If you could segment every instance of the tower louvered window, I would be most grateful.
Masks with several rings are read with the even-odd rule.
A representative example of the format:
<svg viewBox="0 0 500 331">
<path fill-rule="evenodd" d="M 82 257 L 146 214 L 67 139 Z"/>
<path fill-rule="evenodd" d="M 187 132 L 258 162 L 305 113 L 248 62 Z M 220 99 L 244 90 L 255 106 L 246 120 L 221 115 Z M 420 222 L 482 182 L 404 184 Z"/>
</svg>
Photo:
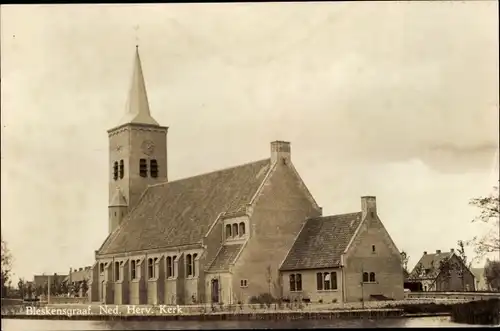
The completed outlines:
<svg viewBox="0 0 500 331">
<path fill-rule="evenodd" d="M 118 162 L 114 162 L 113 169 L 113 179 L 116 180 L 118 179 L 119 172 L 118 171 Z"/>
<path fill-rule="evenodd" d="M 123 179 L 124 175 L 124 161 L 122 160 L 120 160 L 119 169 L 119 178 L 122 179 Z"/>
<path fill-rule="evenodd" d="M 146 159 L 140 159 L 139 169 L 140 171 L 140 176 L 143 177 L 147 177 L 147 163 Z"/>
<path fill-rule="evenodd" d="M 150 159 L 150 171 L 151 177 L 156 178 L 158 177 L 158 163 L 156 159 L 152 159 L 151 161 Z"/>
</svg>

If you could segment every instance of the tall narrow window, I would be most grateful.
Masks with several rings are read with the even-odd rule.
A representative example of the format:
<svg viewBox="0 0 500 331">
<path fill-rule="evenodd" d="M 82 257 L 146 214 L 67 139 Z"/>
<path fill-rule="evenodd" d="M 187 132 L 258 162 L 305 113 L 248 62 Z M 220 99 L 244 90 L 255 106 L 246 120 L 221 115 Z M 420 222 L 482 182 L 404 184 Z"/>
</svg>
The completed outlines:
<svg viewBox="0 0 500 331">
<path fill-rule="evenodd" d="M 364 282 L 368 282 L 369 280 L 368 273 L 366 272 L 364 272 L 362 276 L 363 283 Z"/>
<path fill-rule="evenodd" d="M 323 290 L 323 276 L 321 272 L 319 273 L 317 273 L 317 290 Z"/>
<path fill-rule="evenodd" d="M 115 181 L 118 180 L 119 174 L 118 166 L 118 162 L 115 161 L 113 167 L 113 178 Z"/>
<path fill-rule="evenodd" d="M 326 290 L 330 290 L 331 288 L 330 289 L 331 282 L 330 277 L 331 279 L 330 273 L 326 272 L 324 274 L 324 289 Z"/>
<path fill-rule="evenodd" d="M 172 277 L 175 277 L 176 275 L 175 260 L 176 262 L 177 256 L 174 255 L 172 258 Z"/>
<path fill-rule="evenodd" d="M 115 281 L 119 281 L 120 279 L 120 264 L 117 260 L 115 263 L 115 269 L 114 267 L 115 275 Z"/>
<path fill-rule="evenodd" d="M 172 259 L 169 255 L 166 259 L 167 276 L 167 278 L 173 277 L 172 268 Z"/>
<path fill-rule="evenodd" d="M 375 274 L 374 272 L 370 272 L 369 279 L 370 282 L 374 282 L 376 281 L 375 278 Z"/>
<path fill-rule="evenodd" d="M 301 274 L 297 274 L 295 275 L 296 285 L 296 291 L 302 291 L 302 287 Z"/>
<path fill-rule="evenodd" d="M 123 179 L 124 175 L 124 161 L 122 160 L 120 160 L 119 169 L 119 175 L 120 179 Z"/>
<path fill-rule="evenodd" d="M 140 159 L 139 165 L 140 175 L 142 177 L 147 177 L 147 160 L 145 159 Z"/>
<path fill-rule="evenodd" d="M 239 227 L 239 235 L 241 236 L 245 235 L 245 224 L 244 222 L 240 222 Z"/>
<path fill-rule="evenodd" d="M 225 235 L 226 239 L 230 238 L 232 235 L 232 229 L 230 224 L 227 224 L 225 227 Z"/>
<path fill-rule="evenodd" d="M 100 273 L 104 273 L 104 264 L 102 263 L 100 263 Z"/>
<path fill-rule="evenodd" d="M 196 276 L 196 267 L 195 269 L 196 264 L 196 260 L 197 254 L 195 254 L 197 253 L 193 254 L 192 261 L 192 275 L 195 276 Z"/>
<path fill-rule="evenodd" d="M 336 272 L 332 272 L 331 275 L 331 288 L 332 290 L 336 290 L 338 289 L 337 280 L 337 274 Z"/>
<path fill-rule="evenodd" d="M 150 171 L 151 177 L 156 178 L 158 177 L 158 165 L 157 160 L 153 159 L 151 160 L 150 161 Z"/>
<path fill-rule="evenodd" d="M 150 279 L 154 278 L 154 265 L 153 260 L 154 259 L 150 258 L 148 260 L 148 278 Z"/>
<path fill-rule="evenodd" d="M 137 278 L 136 268 L 137 266 L 136 267 L 136 262 L 137 261 L 133 260 L 131 262 L 131 279 L 134 280 Z"/>
<path fill-rule="evenodd" d="M 376 250 L 375 245 L 372 245 L 372 252 L 374 253 Z"/>
<path fill-rule="evenodd" d="M 295 276 L 296 275 L 292 274 L 289 276 L 290 290 L 291 291 L 295 291 L 296 287 L 295 289 L 296 282 L 295 284 Z"/>
<path fill-rule="evenodd" d="M 235 223 L 233 225 L 233 236 L 236 237 L 238 236 L 238 225 L 239 224 Z"/>
<path fill-rule="evenodd" d="M 192 276 L 192 258 L 191 254 L 188 254 L 186 257 L 186 264 L 187 274 L 188 276 Z"/>
</svg>

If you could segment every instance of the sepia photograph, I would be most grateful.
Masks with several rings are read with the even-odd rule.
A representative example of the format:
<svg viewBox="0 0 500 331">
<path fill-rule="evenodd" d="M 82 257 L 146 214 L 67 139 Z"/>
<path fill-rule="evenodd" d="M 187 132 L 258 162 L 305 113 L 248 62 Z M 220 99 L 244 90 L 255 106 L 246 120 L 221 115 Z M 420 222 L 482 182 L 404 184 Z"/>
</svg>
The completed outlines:
<svg viewBox="0 0 500 331">
<path fill-rule="evenodd" d="M 13 4 L 0 6 L 1 150 L 1 330 L 31 330 L 308 329 L 318 328 L 461 327 L 500 325 L 499 74 L 499 10 L 497 0 L 456 1 L 193 2 L 145 4 Z"/>
</svg>

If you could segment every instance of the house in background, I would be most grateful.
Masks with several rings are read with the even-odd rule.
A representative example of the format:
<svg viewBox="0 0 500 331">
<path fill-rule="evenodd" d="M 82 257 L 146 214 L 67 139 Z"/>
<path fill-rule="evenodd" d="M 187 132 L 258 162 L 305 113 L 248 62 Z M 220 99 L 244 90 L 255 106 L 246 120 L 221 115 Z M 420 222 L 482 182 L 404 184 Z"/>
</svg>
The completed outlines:
<svg viewBox="0 0 500 331">
<path fill-rule="evenodd" d="M 292 299 L 308 299 L 313 302 L 350 302 L 364 300 L 399 300 L 403 298 L 403 282 L 404 278 L 401 262 L 400 253 L 377 214 L 376 197 L 361 197 L 361 212 L 354 213 L 320 217 L 309 219 L 305 224 L 280 268 L 282 279 L 284 297 Z"/>
<path fill-rule="evenodd" d="M 429 254 L 425 252 L 410 274 L 409 281 L 415 283 L 420 283 L 423 291 L 475 291 L 475 277 L 469 268 L 465 265 L 460 257 L 456 255 L 453 248 L 448 252 L 441 252 L 441 250 L 436 250 L 435 254 Z"/>
<path fill-rule="evenodd" d="M 63 280 L 66 284 L 68 289 L 73 288 L 76 293 L 73 293 L 80 297 L 87 296 L 84 289 L 85 287 L 84 282 L 88 282 L 90 279 L 92 266 L 87 266 L 85 267 L 81 267 L 78 269 L 74 269 L 70 268 L 69 275 Z"/>
<path fill-rule="evenodd" d="M 475 278 L 475 290 L 478 291 L 492 291 L 491 287 L 487 284 L 484 273 L 484 268 L 471 268 L 471 272 L 474 274 Z"/>
</svg>

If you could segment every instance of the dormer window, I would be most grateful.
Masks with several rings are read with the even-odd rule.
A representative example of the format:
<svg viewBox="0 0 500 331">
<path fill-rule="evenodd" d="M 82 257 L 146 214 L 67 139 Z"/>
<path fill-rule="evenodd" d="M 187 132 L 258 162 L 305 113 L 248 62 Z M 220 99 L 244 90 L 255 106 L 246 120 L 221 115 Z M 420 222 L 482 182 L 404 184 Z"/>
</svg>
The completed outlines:
<svg viewBox="0 0 500 331">
<path fill-rule="evenodd" d="M 228 239 L 232 237 L 232 228 L 230 224 L 226 224 L 225 229 L 225 238 Z"/>
<path fill-rule="evenodd" d="M 147 177 L 147 170 L 148 172 L 147 165 L 147 160 L 145 159 L 140 159 L 139 165 L 140 175 L 142 177 Z"/>
<path fill-rule="evenodd" d="M 157 178 L 158 176 L 158 164 L 157 160 L 153 159 L 151 160 L 150 161 L 150 173 L 152 178 Z"/>
<path fill-rule="evenodd" d="M 245 224 L 244 222 L 240 222 L 239 227 L 239 235 L 241 236 L 245 235 Z"/>
<path fill-rule="evenodd" d="M 235 223 L 233 225 L 233 236 L 236 237 L 238 236 L 238 225 L 239 224 Z"/>
</svg>

